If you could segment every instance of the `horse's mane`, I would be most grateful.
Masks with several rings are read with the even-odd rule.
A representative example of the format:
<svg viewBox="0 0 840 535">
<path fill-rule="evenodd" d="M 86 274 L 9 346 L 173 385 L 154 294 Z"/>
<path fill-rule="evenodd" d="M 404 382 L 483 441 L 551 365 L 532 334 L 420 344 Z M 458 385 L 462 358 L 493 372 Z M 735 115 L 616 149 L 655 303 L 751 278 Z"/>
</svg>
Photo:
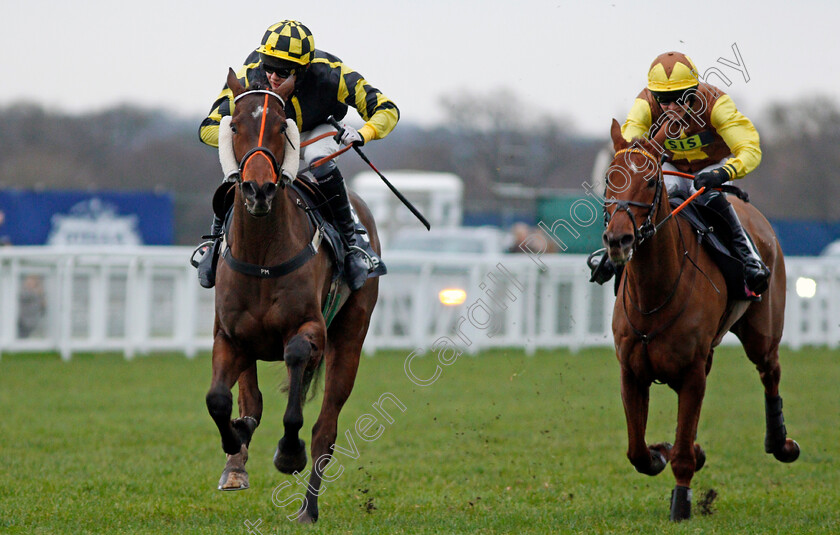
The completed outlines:
<svg viewBox="0 0 840 535">
<path fill-rule="evenodd" d="M 641 149 L 651 154 L 659 161 L 664 151 L 662 144 L 654 141 L 645 136 L 641 136 L 632 139 L 628 148 L 633 149 Z"/>
</svg>

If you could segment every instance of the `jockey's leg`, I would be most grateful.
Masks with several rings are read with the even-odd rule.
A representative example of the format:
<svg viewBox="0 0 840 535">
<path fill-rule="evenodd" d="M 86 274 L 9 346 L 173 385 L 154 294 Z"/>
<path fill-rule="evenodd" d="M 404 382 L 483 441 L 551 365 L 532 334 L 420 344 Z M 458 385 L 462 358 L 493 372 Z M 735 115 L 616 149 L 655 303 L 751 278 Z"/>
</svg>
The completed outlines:
<svg viewBox="0 0 840 535">
<path fill-rule="evenodd" d="M 347 281 L 351 291 L 355 291 L 362 287 L 367 279 L 369 268 L 366 260 L 367 256 L 363 250 L 358 247 L 356 228 L 347 191 L 344 183 L 344 179 L 338 168 L 334 167 L 327 175 L 318 179 L 318 187 L 327 199 L 334 218 L 334 222 L 342 237 L 348 249 L 344 262 Z"/>
<path fill-rule="evenodd" d="M 203 252 L 197 264 L 198 276 L 200 285 L 205 288 L 212 288 L 215 284 L 216 267 L 219 254 L 220 242 L 220 238 L 222 231 L 223 221 L 214 214 L 210 230 L 211 240 L 201 244 L 197 250 Z"/>
<path fill-rule="evenodd" d="M 727 223 L 730 227 L 732 232 L 732 243 L 734 251 L 744 265 L 745 279 L 748 288 L 757 295 L 767 290 L 770 271 L 761 259 L 747 235 L 734 209 L 722 193 L 715 191 L 705 196 L 705 204 L 719 214 Z"/>
<path fill-rule="evenodd" d="M 344 180 L 336 164 L 337 157 L 311 169 L 311 173 L 318 183 L 319 188 L 326 198 L 333 215 L 335 225 L 348 249 L 345 259 L 345 276 L 351 291 L 356 291 L 365 283 L 368 273 L 367 255 L 358 247 L 354 220 Z M 305 165 L 309 165 L 339 150 L 339 145 L 331 135 L 301 148 L 301 159 Z M 301 134 L 301 143 L 313 139 L 324 133 L 336 131 L 331 125 L 323 124 Z"/>
</svg>

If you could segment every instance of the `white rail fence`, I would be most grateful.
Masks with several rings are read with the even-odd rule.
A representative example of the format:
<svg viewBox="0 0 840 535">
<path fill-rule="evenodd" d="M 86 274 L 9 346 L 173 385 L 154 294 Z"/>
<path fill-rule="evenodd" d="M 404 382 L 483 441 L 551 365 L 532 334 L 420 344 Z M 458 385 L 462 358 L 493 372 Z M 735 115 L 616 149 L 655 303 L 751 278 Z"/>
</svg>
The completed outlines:
<svg viewBox="0 0 840 535">
<path fill-rule="evenodd" d="M 181 351 L 190 357 L 212 347 L 214 292 L 198 286 L 195 271 L 187 262 L 191 249 L 179 247 L 97 248 L 0 247 L 0 352 L 57 352 L 67 360 L 76 352 L 122 352 L 127 358 L 159 351 Z M 381 279 L 380 296 L 365 347 L 367 353 L 382 349 L 430 349 L 434 347 L 457 346 L 471 352 L 492 347 L 522 347 L 529 351 L 539 348 L 611 346 L 612 287 L 588 284 L 588 274 L 581 256 L 555 255 L 533 258 L 527 255 L 476 256 L 460 255 L 436 256 L 396 253 L 385 255 L 390 274 Z M 829 258 L 787 258 L 788 291 L 784 343 L 794 349 L 806 345 L 840 347 L 840 266 Z M 443 305 L 438 296 L 443 289 L 463 289 L 461 304 Z M 724 343 L 736 342 L 730 334 Z"/>
</svg>

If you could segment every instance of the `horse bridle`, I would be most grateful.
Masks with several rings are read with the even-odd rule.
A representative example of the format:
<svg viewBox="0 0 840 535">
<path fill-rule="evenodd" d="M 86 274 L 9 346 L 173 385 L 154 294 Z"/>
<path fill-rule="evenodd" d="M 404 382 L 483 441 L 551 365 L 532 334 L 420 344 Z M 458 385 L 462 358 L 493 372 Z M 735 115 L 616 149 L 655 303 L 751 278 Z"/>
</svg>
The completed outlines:
<svg viewBox="0 0 840 535">
<path fill-rule="evenodd" d="M 656 188 L 653 200 L 650 204 L 629 200 L 608 199 L 604 200 L 604 223 L 606 227 L 616 212 L 621 211 L 627 214 L 634 229 L 634 248 L 656 233 L 657 228 L 653 222 L 656 210 L 660 202 L 663 178 L 661 166 L 656 158 L 647 151 L 636 148 L 629 148 L 616 151 L 615 156 L 626 153 L 636 153 L 644 156 L 653 162 L 657 171 Z M 637 225 L 634 214 L 630 209 L 631 206 L 647 209 L 647 217 L 641 225 Z M 616 209 L 611 213 L 607 210 L 607 205 L 615 205 Z M 609 184 L 609 176 L 606 183 Z"/>
<path fill-rule="evenodd" d="M 269 95 L 279 100 L 281 105 L 281 109 L 285 109 L 285 101 L 277 94 L 271 91 L 259 89 L 244 92 L 234 98 L 234 104 L 243 97 L 247 95 L 261 94 L 265 95 L 263 106 L 261 121 L 260 132 L 257 146 L 249 150 L 240 161 L 237 182 L 241 184 L 245 169 L 253 157 L 259 155 L 265 158 L 271 166 L 273 174 L 273 182 L 284 188 L 285 182 L 278 180 L 282 172 L 280 165 L 272 151 L 263 145 L 263 141 L 265 130 L 265 126 L 268 109 Z M 281 133 L 286 134 L 287 125 L 284 123 L 281 129 Z"/>
</svg>

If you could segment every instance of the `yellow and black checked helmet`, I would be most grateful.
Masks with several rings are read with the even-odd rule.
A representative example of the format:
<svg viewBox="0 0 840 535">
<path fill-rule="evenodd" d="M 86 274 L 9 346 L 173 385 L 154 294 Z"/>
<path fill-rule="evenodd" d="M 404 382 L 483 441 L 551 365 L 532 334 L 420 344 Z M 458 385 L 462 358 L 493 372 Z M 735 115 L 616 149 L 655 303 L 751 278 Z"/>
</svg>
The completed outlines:
<svg viewBox="0 0 840 535">
<path fill-rule="evenodd" d="M 274 59 L 306 66 L 310 63 L 314 56 L 315 50 L 314 37 L 308 28 L 299 22 L 291 20 L 285 20 L 268 27 L 262 39 L 261 44 L 257 51 L 259 52 L 264 61 Z"/>
<path fill-rule="evenodd" d="M 696 67 L 690 57 L 678 52 L 667 52 L 658 56 L 653 62 L 648 73 L 648 89 L 655 93 L 664 93 L 685 90 L 697 86 L 699 79 Z"/>
</svg>

